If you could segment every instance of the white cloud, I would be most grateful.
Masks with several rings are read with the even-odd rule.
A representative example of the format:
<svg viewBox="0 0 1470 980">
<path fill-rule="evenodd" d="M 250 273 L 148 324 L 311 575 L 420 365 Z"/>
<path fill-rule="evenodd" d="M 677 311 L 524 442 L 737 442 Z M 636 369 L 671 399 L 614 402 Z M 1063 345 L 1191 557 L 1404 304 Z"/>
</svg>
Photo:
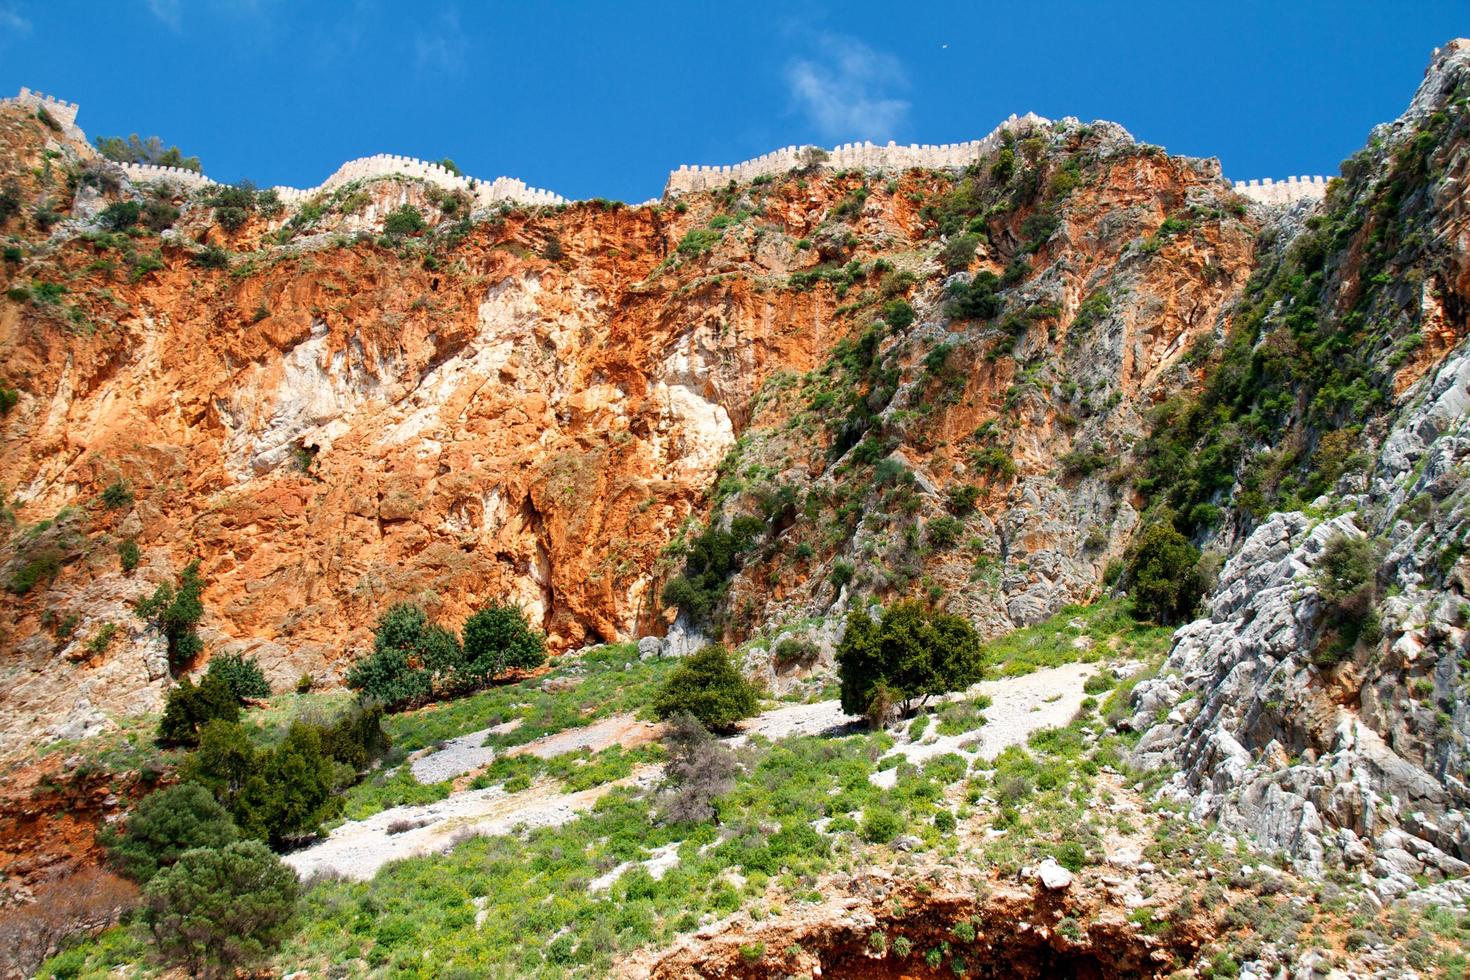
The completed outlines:
<svg viewBox="0 0 1470 980">
<path fill-rule="evenodd" d="M 856 38 L 829 34 L 818 38 L 818 52 L 812 57 L 793 60 L 787 67 L 786 76 L 793 100 L 826 137 L 832 139 L 887 139 L 901 125 L 909 109 L 908 101 L 893 97 L 893 93 L 907 88 L 907 77 L 900 62 L 894 57 L 875 50 Z"/>
<path fill-rule="evenodd" d="M 32 26 L 30 21 L 18 12 L 13 5 L 6 3 L 0 3 L 0 37 L 29 34 Z"/>
<path fill-rule="evenodd" d="M 468 42 L 461 28 L 458 11 L 451 9 L 440 16 L 432 31 L 418 33 L 414 42 L 416 61 L 420 68 L 428 68 L 450 73 L 459 73 L 464 69 L 468 47 Z"/>
<path fill-rule="evenodd" d="M 178 30 L 181 25 L 181 17 L 182 13 L 180 0 L 146 0 L 150 12 L 172 30 Z"/>
</svg>

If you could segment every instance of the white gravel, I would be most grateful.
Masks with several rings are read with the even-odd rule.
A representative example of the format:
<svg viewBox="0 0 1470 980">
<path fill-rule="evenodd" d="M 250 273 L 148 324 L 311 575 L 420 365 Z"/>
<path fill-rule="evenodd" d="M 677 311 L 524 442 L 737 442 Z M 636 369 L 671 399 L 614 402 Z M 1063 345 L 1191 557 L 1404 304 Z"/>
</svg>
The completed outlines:
<svg viewBox="0 0 1470 980">
<path fill-rule="evenodd" d="M 548 781 L 510 795 L 499 787 L 457 792 L 433 804 L 397 807 L 337 827 L 324 841 L 284 857 L 303 879 L 325 871 L 360 880 L 370 878 L 389 861 L 447 851 L 467 836 L 506 834 L 521 825 L 530 828 L 561 825 L 589 808 L 614 785 L 654 786 L 661 779 L 662 766 L 644 766 L 627 780 L 575 793 L 557 793 Z M 929 737 L 913 744 L 903 735 L 889 754 L 901 754 L 916 764 L 947 752 L 988 760 L 1010 745 L 1021 744 L 1036 730 L 1067 725 L 1086 697 L 1082 684 L 1100 665 L 1071 664 L 1014 678 L 983 682 L 952 698 L 986 694 L 993 704 L 984 712 L 987 724 L 957 736 Z M 744 735 L 757 734 L 773 740 L 799 735 L 841 735 L 860 730 L 861 719 L 846 715 L 835 701 L 777 707 L 743 723 Z M 582 748 L 599 749 L 618 742 L 640 744 L 650 738 L 655 727 L 626 716 L 615 716 L 594 724 L 536 740 L 514 750 L 548 757 Z M 413 773 L 422 782 L 436 782 L 479 769 L 495 755 L 481 744 L 487 735 L 507 728 L 500 725 L 451 740 L 440 749 L 412 761 Z M 876 784 L 892 786 L 897 770 L 891 769 L 872 774 Z M 661 853 L 649 866 L 657 875 L 667 869 L 670 857 Z M 398 833 L 388 832 L 393 826 L 410 828 Z M 623 869 L 613 869 L 608 885 Z"/>
<path fill-rule="evenodd" d="M 487 766 L 495 759 L 495 748 L 484 746 L 484 742 L 489 736 L 509 733 L 519 727 L 523 719 L 518 718 L 503 724 L 480 730 L 446 741 L 441 748 L 424 753 L 413 759 L 410 764 L 412 774 L 418 782 L 425 785 L 455 778 Z"/>
<path fill-rule="evenodd" d="M 512 795 L 497 787 L 456 793 L 439 802 L 425 805 L 393 807 L 360 821 L 350 821 L 333 830 L 325 841 L 283 857 L 303 880 L 317 873 L 333 873 L 361 881 L 372 877 L 384 864 L 405 858 L 447 852 L 466 837 L 503 835 L 520 826 L 531 828 L 560 826 L 586 810 L 615 785 L 652 785 L 661 775 L 661 767 L 647 767 L 629 779 L 574 793 L 556 793 L 547 781 Z M 396 834 L 389 831 L 395 825 L 413 827 Z"/>
</svg>

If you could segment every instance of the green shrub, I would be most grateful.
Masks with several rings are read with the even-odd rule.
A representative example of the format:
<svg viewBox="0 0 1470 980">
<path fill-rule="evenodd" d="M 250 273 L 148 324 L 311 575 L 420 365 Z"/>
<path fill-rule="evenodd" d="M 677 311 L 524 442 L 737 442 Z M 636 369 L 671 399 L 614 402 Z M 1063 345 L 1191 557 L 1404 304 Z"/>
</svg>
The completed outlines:
<svg viewBox="0 0 1470 980">
<path fill-rule="evenodd" d="M 978 681 L 983 667 L 979 636 L 968 621 L 955 615 L 931 611 L 913 600 L 899 602 L 885 609 L 876 623 L 863 609 L 852 612 L 848 618 L 846 632 L 836 651 L 843 710 L 849 714 L 869 714 L 876 697 L 892 697 L 905 713 L 936 695 L 963 689 Z"/>
<path fill-rule="evenodd" d="M 218 849 L 198 848 L 184 852 L 172 866 L 155 876 L 145 888 L 143 917 L 161 953 L 196 976 L 234 976 L 237 968 L 249 966 L 278 948 L 291 933 L 299 891 L 296 874 L 258 841 L 239 841 Z"/>
<path fill-rule="evenodd" d="M 238 840 L 239 833 L 231 817 L 206 788 L 194 783 L 183 783 L 149 794 L 128 817 L 121 833 L 108 828 L 99 834 L 99 840 L 107 847 L 110 859 L 132 878 L 144 885 L 160 871 L 174 865 L 183 853 L 195 848 L 221 848 Z"/>
<path fill-rule="evenodd" d="M 881 308 L 881 315 L 883 319 L 894 332 L 904 332 L 916 319 L 914 308 L 904 299 L 891 299 L 883 304 Z"/>
<path fill-rule="evenodd" d="M 776 644 L 773 651 L 773 662 L 778 666 L 801 665 L 810 665 L 818 659 L 820 652 L 815 643 L 806 638 L 787 637 Z"/>
<path fill-rule="evenodd" d="M 703 254 L 711 249 L 722 237 L 722 233 L 718 229 L 690 229 L 678 243 L 677 250 L 681 255 L 692 258 Z"/>
<path fill-rule="evenodd" d="M 18 595 L 28 594 L 38 584 L 51 582 L 60 572 L 64 557 L 60 550 L 53 548 L 46 548 L 28 558 L 12 575 L 7 583 L 8 591 Z"/>
<path fill-rule="evenodd" d="M 766 528 L 765 522 L 753 516 L 745 515 L 733 519 L 729 531 L 712 526 L 689 542 L 682 573 L 666 582 L 661 594 L 664 604 L 677 607 L 697 623 L 706 622 L 723 597 L 730 577 L 743 566 L 746 557 Z"/>
<path fill-rule="evenodd" d="M 163 746 L 193 746 L 198 744 L 201 732 L 209 722 L 219 720 L 233 723 L 240 715 L 239 701 L 223 676 L 206 674 L 197 687 L 187 676 L 169 690 L 156 735 L 157 742 Z"/>
<path fill-rule="evenodd" d="M 107 486 L 102 493 L 102 502 L 108 509 L 118 509 L 131 506 L 134 500 L 134 495 L 131 489 L 120 477 Z"/>
<path fill-rule="evenodd" d="M 974 275 L 969 281 L 957 280 L 947 287 L 947 309 L 950 315 L 962 319 L 991 319 L 999 314 L 1003 305 L 997 293 L 1001 281 L 992 273 L 982 270 Z"/>
<path fill-rule="evenodd" d="M 541 666 L 546 660 L 544 636 L 530 626 L 522 609 L 516 605 L 493 603 L 473 614 L 465 623 L 462 629 L 465 664 L 462 674 L 467 684 L 476 686 L 503 673 L 506 669 L 529 670 Z"/>
<path fill-rule="evenodd" d="M 249 699 L 264 699 L 270 696 L 271 690 L 257 661 L 253 658 L 247 658 L 238 653 L 228 653 L 214 656 L 209 662 L 206 676 L 217 676 L 224 681 L 238 701 L 242 703 Z"/>
<path fill-rule="evenodd" d="M 1202 592 L 1202 585 L 1198 571 L 1200 552 L 1171 523 L 1161 521 L 1146 527 L 1129 549 L 1126 570 L 1134 602 L 1135 613 L 1141 618 L 1167 625 L 1179 622 L 1193 614 Z"/>
<path fill-rule="evenodd" d="M 98 222 L 105 228 L 111 231 L 123 231 L 136 225 L 142 213 L 142 206 L 136 201 L 127 200 L 112 203 L 105 207 L 98 215 Z"/>
<path fill-rule="evenodd" d="M 969 268 L 981 238 L 979 234 L 967 233 L 952 237 L 939 254 L 939 260 L 947 272 L 951 273 Z"/>
<path fill-rule="evenodd" d="M 412 205 L 405 204 L 386 215 L 384 223 L 384 233 L 390 237 L 397 238 L 415 234 L 423 231 L 427 226 L 420 211 Z"/>
<path fill-rule="evenodd" d="M 1377 554 L 1371 540 L 1339 533 L 1327 542 L 1320 558 L 1316 585 L 1323 601 L 1323 633 L 1312 659 L 1320 666 L 1329 666 L 1348 656 L 1360 641 L 1377 642 L 1381 632 L 1375 607 L 1377 593 L 1376 586 Z"/>
<path fill-rule="evenodd" d="M 895 839 L 905 828 L 905 821 L 899 814 L 888 808 L 876 806 L 870 806 L 864 810 L 858 834 L 863 841 L 874 844 L 886 844 Z"/>
<path fill-rule="evenodd" d="M 166 638 L 170 670 L 176 674 L 189 665 L 203 649 L 203 644 L 195 629 L 203 613 L 201 597 L 203 582 L 199 575 L 199 561 L 195 560 L 185 567 L 179 578 L 177 587 L 162 582 L 150 597 L 138 603 L 137 612 L 142 618 L 154 620 Z"/>
<path fill-rule="evenodd" d="M 729 653 L 723 646 L 712 644 L 685 659 L 671 673 L 653 699 L 653 708 L 658 718 L 667 719 L 681 713 L 690 714 L 711 731 L 732 732 L 737 722 L 756 713 L 759 709 L 756 692 L 731 661 Z"/>
<path fill-rule="evenodd" d="M 948 506 L 951 512 L 960 517 L 968 516 L 974 512 L 981 492 L 978 486 L 967 484 L 952 486 L 948 491 Z"/>
<path fill-rule="evenodd" d="M 192 263 L 199 267 L 209 269 L 228 269 L 230 265 L 230 252 L 220 246 L 209 244 L 191 256 Z"/>
<path fill-rule="evenodd" d="M 135 539 L 129 538 L 119 543 L 118 548 L 121 570 L 129 574 L 137 568 L 141 559 L 141 551 Z"/>
</svg>

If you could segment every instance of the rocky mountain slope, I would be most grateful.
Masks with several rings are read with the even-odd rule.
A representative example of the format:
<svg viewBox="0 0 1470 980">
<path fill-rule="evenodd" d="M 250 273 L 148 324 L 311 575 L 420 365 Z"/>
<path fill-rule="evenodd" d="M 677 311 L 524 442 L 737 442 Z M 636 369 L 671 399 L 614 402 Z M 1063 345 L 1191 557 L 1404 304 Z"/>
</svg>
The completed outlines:
<svg viewBox="0 0 1470 980">
<path fill-rule="evenodd" d="M 15 501 L 3 572 L 36 581 L 5 609 L 5 749 L 65 719 L 70 733 L 155 706 L 167 680 L 160 637 L 131 615 L 128 605 L 198 557 L 204 581 L 206 655 L 240 648 L 258 657 L 277 684 L 334 676 L 387 604 L 414 596 L 451 621 L 489 597 L 522 602 L 558 649 L 663 632 L 676 613 L 659 595 L 703 526 L 745 514 L 760 522 L 738 564 L 707 585 L 686 628 L 741 640 L 760 627 L 841 613 L 850 596 L 934 592 L 996 633 L 1097 593 L 1105 563 L 1126 545 L 1140 503 L 1115 463 L 1142 434 L 1147 407 L 1192 378 L 1185 351 L 1212 328 L 1249 273 L 1262 214 L 1233 193 L 1214 162 L 1169 157 L 1109 124 L 1028 124 L 970 172 L 835 173 L 822 169 L 635 209 L 603 203 L 464 216 L 461 202 L 394 178 L 341 189 L 319 205 L 221 227 L 207 199 L 136 187 L 15 108 L 4 119 L 11 172 L 23 204 L 6 225 L 14 240 L 0 329 L 6 383 L 19 399 L 6 416 L 0 475 Z M 106 231 L 105 206 L 127 200 L 181 213 L 163 233 Z M 380 238 L 362 225 L 404 205 L 418 206 L 432 229 Z M 130 539 L 142 549 L 139 569 L 121 571 L 115 548 Z M 27 218 L 35 207 L 62 209 L 46 236 Z M 101 493 L 120 480 L 132 499 L 110 508 Z"/>
<path fill-rule="evenodd" d="M 305 674 L 331 688 L 390 603 L 410 598 L 454 624 L 488 599 L 520 602 L 557 652 L 634 639 L 646 660 L 721 638 L 775 694 L 815 700 L 846 612 L 862 602 L 919 596 L 999 637 L 1133 584 L 1119 574 L 1143 527 L 1173 527 L 1199 549 L 1200 618 L 1180 625 L 1167 658 L 1074 734 L 1092 747 L 1123 739 L 1106 780 L 1212 832 L 1285 857 L 1304 876 L 1362 888 L 1363 902 L 1412 908 L 1462 901 L 1470 857 L 1465 754 L 1470 505 L 1467 501 L 1470 299 L 1470 41 L 1439 49 L 1405 115 L 1376 129 L 1321 200 L 1265 208 L 1235 193 L 1215 161 L 1173 157 L 1106 122 L 1016 120 L 973 166 L 955 170 L 836 171 L 811 153 L 801 169 L 631 208 L 610 201 L 473 211 L 469 200 L 411 178 L 365 180 L 288 208 L 249 192 L 139 186 L 24 108 L 0 108 L 0 278 L 0 478 L 10 502 L 0 544 L 0 758 L 19 761 L 52 742 L 134 727 L 173 682 L 164 635 L 132 607 L 196 560 L 204 584 L 201 665 L 224 652 L 257 656 L 279 692 Z M 852 963 L 878 910 L 865 908 L 852 928 L 777 921 L 771 941 L 824 935 Z M 690 942 L 661 968 L 741 971 L 742 944 Z M 20 834 L 53 824 L 42 792 L 0 804 Z M 122 804 L 93 786 L 68 804 L 98 816 Z M 977 847 L 1009 820 L 978 796 Z M 1285 969 L 1287 943 L 1258 956 Z M 1119 944 L 1119 963 L 1156 952 Z M 1209 938 L 1190 925 L 1189 956 Z"/>
</svg>

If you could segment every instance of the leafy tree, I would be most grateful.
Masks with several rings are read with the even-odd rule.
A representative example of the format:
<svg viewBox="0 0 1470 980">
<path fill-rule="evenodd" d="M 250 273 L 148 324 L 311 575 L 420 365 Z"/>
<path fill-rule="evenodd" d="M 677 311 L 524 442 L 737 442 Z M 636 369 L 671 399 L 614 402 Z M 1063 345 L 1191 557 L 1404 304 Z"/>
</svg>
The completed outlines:
<svg viewBox="0 0 1470 980">
<path fill-rule="evenodd" d="M 278 746 L 262 750 L 254 748 L 240 724 L 216 722 L 206 726 L 199 740 L 199 750 L 184 767 L 185 777 L 208 788 L 233 816 L 243 834 L 279 847 L 316 831 L 322 822 L 339 814 L 344 801 L 337 791 L 356 777 L 350 766 L 341 766 L 324 748 L 323 728 L 302 721 L 292 725 Z"/>
<path fill-rule="evenodd" d="M 699 823 L 716 818 L 716 800 L 734 787 L 735 759 L 733 753 L 710 734 L 695 716 L 685 711 L 672 715 L 664 741 L 669 756 L 664 771 L 663 818 L 673 823 Z"/>
<path fill-rule="evenodd" d="M 198 848 L 184 852 L 173 866 L 159 873 L 145 888 L 144 918 L 162 954 L 185 966 L 194 976 L 209 977 L 233 975 L 238 968 L 254 963 L 279 947 L 290 934 L 300 889 L 294 872 L 257 841 L 239 841 L 218 849 Z"/>
<path fill-rule="evenodd" d="M 153 135 L 141 140 L 136 133 L 125 138 L 98 136 L 93 139 L 100 155 L 117 162 L 177 167 L 202 173 L 199 157 L 185 157 L 177 146 L 165 147 L 161 139 Z"/>
<path fill-rule="evenodd" d="M 365 770 L 373 761 L 387 754 L 391 746 L 391 741 L 381 724 L 384 709 L 379 705 L 353 706 L 333 723 L 321 730 L 322 749 L 328 756 L 358 772 Z"/>
<path fill-rule="evenodd" d="M 1129 551 L 1127 567 L 1128 580 L 1132 583 L 1135 615 L 1167 625 L 1182 621 L 1193 614 L 1203 589 L 1198 569 L 1201 553 L 1169 521 L 1161 521 L 1146 527 Z"/>
<path fill-rule="evenodd" d="M 205 786 L 228 811 L 235 812 L 237 798 L 248 780 L 256 773 L 257 753 L 245 729 L 234 720 L 217 719 L 206 723 L 200 730 L 197 749 L 188 759 L 182 768 L 182 778 Z"/>
<path fill-rule="evenodd" d="M 153 619 L 166 637 L 170 669 L 175 673 L 189 665 L 202 650 L 203 644 L 195 629 L 203 613 L 201 597 L 203 582 L 199 575 L 199 561 L 195 560 L 186 566 L 179 579 L 177 587 L 162 582 L 152 595 L 138 604 L 137 611 L 140 616 Z"/>
<path fill-rule="evenodd" d="M 334 762 L 323 750 L 320 729 L 311 725 L 298 723 L 292 725 L 280 744 L 256 757 L 256 774 L 249 777 L 236 795 L 232 811 L 241 828 L 247 835 L 268 841 L 274 847 L 279 848 L 296 839 L 316 832 L 322 822 L 340 814 L 345 802 L 336 791 L 340 784 L 350 783 L 351 777 L 339 780 Z"/>
<path fill-rule="evenodd" d="M 107 847 L 111 858 L 129 876 L 141 883 L 147 883 L 161 870 L 172 866 L 184 852 L 196 848 L 220 848 L 239 840 L 239 833 L 229 814 L 206 788 L 195 783 L 182 783 L 148 795 L 128 817 L 121 833 L 107 828 L 98 837 Z"/>
<path fill-rule="evenodd" d="M 762 519 L 748 515 L 733 518 L 729 530 L 713 526 L 689 542 L 683 573 L 671 579 L 663 587 L 662 598 L 666 605 L 677 606 L 696 622 L 706 621 L 724 596 L 730 577 L 743 566 L 746 556 L 767 528 Z"/>
<path fill-rule="evenodd" d="M 405 204 L 386 215 L 384 226 L 384 234 L 395 238 L 415 234 L 424 230 L 427 226 L 419 210 L 411 204 Z"/>
<path fill-rule="evenodd" d="M 522 609 L 516 605 L 493 603 L 473 614 L 462 627 L 464 655 L 463 679 L 468 685 L 477 686 L 509 669 L 533 669 L 542 665 L 546 658 L 544 636 L 530 626 Z"/>
<path fill-rule="evenodd" d="M 122 231 L 135 225 L 138 221 L 142 213 L 142 206 L 136 201 L 127 200 L 114 202 L 103 209 L 98 216 L 98 220 L 103 227 L 113 231 Z"/>
<path fill-rule="evenodd" d="M 159 744 L 165 746 L 193 746 L 198 744 L 201 730 L 211 721 L 220 720 L 233 723 L 239 716 L 239 703 L 228 682 L 222 676 L 206 674 L 197 687 L 188 677 L 184 677 L 168 694 L 156 737 Z"/>
<path fill-rule="evenodd" d="M 967 620 L 951 614 L 930 611 L 917 601 L 907 600 L 888 607 L 876 622 L 863 609 L 850 613 L 844 635 L 836 653 L 840 679 L 842 709 L 850 714 L 865 714 L 880 700 L 907 713 L 933 696 L 966 688 L 980 679 L 983 666 L 979 636 Z"/>
<path fill-rule="evenodd" d="M 755 690 L 734 665 L 727 650 L 722 645 L 712 644 L 687 658 L 675 668 L 653 699 L 653 708 L 658 718 L 667 719 L 681 713 L 690 714 L 708 729 L 719 732 L 733 732 L 736 722 L 757 712 L 758 702 Z"/>
<path fill-rule="evenodd" d="M 436 683 L 453 679 L 463 671 L 464 655 L 459 640 L 452 632 L 433 622 L 422 608 L 412 603 L 399 603 L 380 616 L 375 632 L 373 652 L 353 665 L 346 678 L 347 687 L 358 691 L 361 698 L 381 703 L 390 712 L 425 703 L 433 698 Z"/>
<path fill-rule="evenodd" d="M 225 681 L 236 698 L 242 703 L 248 699 L 268 698 L 272 692 L 257 661 L 253 658 L 247 658 L 238 653 L 215 655 L 209 662 L 206 676 L 218 676 Z"/>
</svg>

